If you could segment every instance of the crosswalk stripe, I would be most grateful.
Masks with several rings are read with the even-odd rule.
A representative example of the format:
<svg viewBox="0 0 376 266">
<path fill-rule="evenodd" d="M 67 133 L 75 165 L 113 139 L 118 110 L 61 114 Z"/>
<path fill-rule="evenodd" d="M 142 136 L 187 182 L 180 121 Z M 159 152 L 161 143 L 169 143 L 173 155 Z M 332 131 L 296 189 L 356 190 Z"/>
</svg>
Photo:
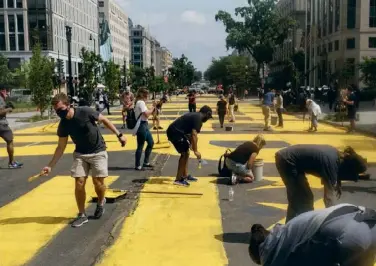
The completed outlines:
<svg viewBox="0 0 376 266">
<path fill-rule="evenodd" d="M 69 223 L 71 219 L 75 217 L 77 210 L 76 203 L 74 199 L 74 180 L 69 176 L 56 176 L 28 193 L 20 197 L 14 201 L 0 208 L 0 266 L 16 266 L 25 264 L 42 248 Z M 113 176 L 106 179 L 107 186 L 117 180 L 118 176 Z M 94 193 L 94 188 L 89 182 L 87 185 L 87 195 Z"/>
</svg>

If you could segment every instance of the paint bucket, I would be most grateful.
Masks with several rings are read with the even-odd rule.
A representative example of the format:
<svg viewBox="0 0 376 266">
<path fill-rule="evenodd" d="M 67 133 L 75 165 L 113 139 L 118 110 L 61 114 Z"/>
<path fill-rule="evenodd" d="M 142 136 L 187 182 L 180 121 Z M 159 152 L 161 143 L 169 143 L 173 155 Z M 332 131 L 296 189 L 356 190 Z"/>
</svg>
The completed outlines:
<svg viewBox="0 0 376 266">
<path fill-rule="evenodd" d="M 264 164 L 263 159 L 256 159 L 253 165 L 252 170 L 252 171 L 254 175 L 255 181 L 261 181 L 263 178 L 263 168 Z"/>
<path fill-rule="evenodd" d="M 277 116 L 273 116 L 272 114 L 271 119 L 271 125 L 273 125 L 273 126 L 277 125 Z"/>
<path fill-rule="evenodd" d="M 233 127 L 231 126 L 226 126 L 225 129 L 227 131 L 233 131 Z"/>
</svg>

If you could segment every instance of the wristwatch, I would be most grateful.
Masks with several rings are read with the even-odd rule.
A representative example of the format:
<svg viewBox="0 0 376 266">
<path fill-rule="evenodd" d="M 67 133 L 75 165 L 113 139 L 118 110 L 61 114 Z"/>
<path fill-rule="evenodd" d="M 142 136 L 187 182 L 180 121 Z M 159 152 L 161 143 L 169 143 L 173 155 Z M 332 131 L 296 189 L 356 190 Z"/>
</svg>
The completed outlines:
<svg viewBox="0 0 376 266">
<path fill-rule="evenodd" d="M 119 139 L 123 136 L 122 132 L 121 134 L 120 132 L 117 136 Z"/>
</svg>

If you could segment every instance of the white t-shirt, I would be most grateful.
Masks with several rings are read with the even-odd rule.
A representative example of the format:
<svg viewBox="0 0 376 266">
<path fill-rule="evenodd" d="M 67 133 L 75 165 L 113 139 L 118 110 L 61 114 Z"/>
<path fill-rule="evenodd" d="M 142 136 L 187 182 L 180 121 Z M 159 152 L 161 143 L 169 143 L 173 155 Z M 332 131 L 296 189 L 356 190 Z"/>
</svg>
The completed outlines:
<svg viewBox="0 0 376 266">
<path fill-rule="evenodd" d="M 136 119 L 138 118 L 140 114 L 145 112 L 149 110 L 148 109 L 144 101 L 140 100 L 138 100 L 135 106 L 135 113 Z M 143 121 L 148 121 L 148 119 L 145 115 L 141 115 L 140 120 Z"/>
</svg>

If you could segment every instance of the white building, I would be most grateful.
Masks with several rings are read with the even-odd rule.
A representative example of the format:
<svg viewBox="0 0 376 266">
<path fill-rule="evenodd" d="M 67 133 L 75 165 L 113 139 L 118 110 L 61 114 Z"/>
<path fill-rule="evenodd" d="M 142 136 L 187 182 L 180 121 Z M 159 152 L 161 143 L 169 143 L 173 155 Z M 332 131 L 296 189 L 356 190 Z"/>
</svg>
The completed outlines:
<svg viewBox="0 0 376 266">
<path fill-rule="evenodd" d="M 109 26 L 111 36 L 112 54 L 112 59 L 116 64 L 120 65 L 124 65 L 124 60 L 128 65 L 130 60 L 129 45 L 129 27 L 128 23 L 129 19 L 127 15 L 123 9 L 113 0 L 105 0 L 103 1 L 98 1 L 99 11 L 99 23 L 103 23 L 106 19 Z"/>
<path fill-rule="evenodd" d="M 65 74 L 67 77 L 67 71 L 68 59 L 66 33 L 65 24 L 72 25 L 72 44 L 71 48 L 72 56 L 72 71 L 73 77 L 78 77 L 80 66 L 80 59 L 79 55 L 82 47 L 93 50 L 94 44 L 98 45 L 98 8 L 96 0 L 55 0 L 33 1 L 22 0 L 8 1 L 0 0 L 0 52 L 9 58 L 9 64 L 11 68 L 16 67 L 24 60 L 28 60 L 31 56 L 32 46 L 36 39 L 40 40 L 44 54 L 55 60 L 59 58 L 64 61 Z"/>
<path fill-rule="evenodd" d="M 152 61 L 152 57 L 154 57 L 154 53 L 152 51 L 154 40 L 148 31 L 143 27 L 139 25 L 135 25 L 131 30 L 130 38 L 132 49 L 131 48 L 132 54 L 131 63 L 142 68 L 147 68 L 153 65 L 154 59 Z"/>
</svg>

